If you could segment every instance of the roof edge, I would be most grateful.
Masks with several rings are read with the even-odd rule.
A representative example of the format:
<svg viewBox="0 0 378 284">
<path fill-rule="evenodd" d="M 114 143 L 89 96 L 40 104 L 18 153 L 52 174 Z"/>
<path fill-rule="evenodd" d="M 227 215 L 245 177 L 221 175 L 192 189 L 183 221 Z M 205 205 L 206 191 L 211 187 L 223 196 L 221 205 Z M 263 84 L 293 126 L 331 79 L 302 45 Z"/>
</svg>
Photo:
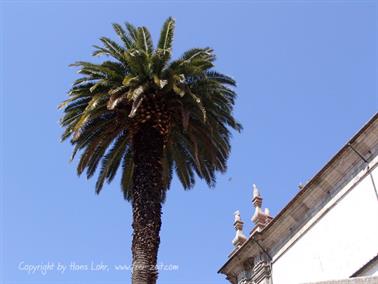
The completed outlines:
<svg viewBox="0 0 378 284">
<path fill-rule="evenodd" d="M 324 172 L 331 167 L 342 154 L 348 149 L 349 145 L 356 141 L 378 118 L 378 112 L 376 112 L 352 137 L 348 142 L 344 144 L 338 152 L 317 172 L 304 186 L 287 204 L 272 220 L 262 231 L 257 234 L 250 235 L 246 241 L 231 255 L 218 271 L 217 273 L 225 274 L 224 270 L 235 258 L 239 256 L 240 251 L 248 244 L 257 237 L 257 235 L 261 236 L 266 231 L 273 226 L 282 215 L 294 204 L 296 200 L 302 196 L 307 193 L 312 186 Z"/>
</svg>

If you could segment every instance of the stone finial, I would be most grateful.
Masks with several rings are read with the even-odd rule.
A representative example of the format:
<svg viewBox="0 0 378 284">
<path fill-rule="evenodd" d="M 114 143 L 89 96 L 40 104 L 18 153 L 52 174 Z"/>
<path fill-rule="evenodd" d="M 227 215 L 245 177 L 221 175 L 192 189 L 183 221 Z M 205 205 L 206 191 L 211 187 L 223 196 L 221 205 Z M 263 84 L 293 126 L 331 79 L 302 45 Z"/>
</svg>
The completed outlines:
<svg viewBox="0 0 378 284">
<path fill-rule="evenodd" d="M 262 198 L 260 194 L 259 190 L 255 184 L 253 184 L 253 197 L 252 202 L 254 206 L 254 207 L 258 207 L 260 208 L 262 204 Z"/>
<path fill-rule="evenodd" d="M 241 221 L 240 211 L 238 210 L 234 212 L 234 223 L 239 222 L 237 221 Z"/>
<path fill-rule="evenodd" d="M 270 214 L 270 210 L 267 208 L 265 208 L 264 213 L 265 215 L 269 216 Z"/>
<path fill-rule="evenodd" d="M 255 186 L 257 185 L 253 184 L 253 197 L 252 201 L 254 208 L 255 206 L 255 211 L 251 219 L 255 226 L 251 233 L 252 234 L 256 231 L 260 231 L 273 219 L 270 215 L 269 209 L 267 207 L 263 212 L 262 207 L 262 203 L 263 199 L 262 198 L 259 189 Z"/>
<path fill-rule="evenodd" d="M 257 184 L 253 184 L 253 198 L 260 196 L 259 197 L 261 196 L 259 190 L 256 185 Z"/>
<path fill-rule="evenodd" d="M 259 190 L 255 184 L 253 184 L 253 196 L 252 201 L 254 208 L 255 206 L 255 210 L 254 214 L 251 219 L 255 224 L 258 222 L 258 218 L 262 216 L 263 213 L 261 209 L 262 203 L 262 198 L 260 194 Z"/>
<path fill-rule="evenodd" d="M 233 245 L 237 248 L 241 246 L 247 239 L 243 232 L 243 226 L 244 222 L 241 219 L 239 210 L 237 210 L 234 214 L 234 227 L 236 231 L 236 233 L 235 237 L 232 241 Z"/>
<path fill-rule="evenodd" d="M 265 208 L 264 214 L 266 215 L 266 221 L 265 219 L 266 226 L 273 218 L 270 214 L 270 210 L 267 208 Z"/>
</svg>

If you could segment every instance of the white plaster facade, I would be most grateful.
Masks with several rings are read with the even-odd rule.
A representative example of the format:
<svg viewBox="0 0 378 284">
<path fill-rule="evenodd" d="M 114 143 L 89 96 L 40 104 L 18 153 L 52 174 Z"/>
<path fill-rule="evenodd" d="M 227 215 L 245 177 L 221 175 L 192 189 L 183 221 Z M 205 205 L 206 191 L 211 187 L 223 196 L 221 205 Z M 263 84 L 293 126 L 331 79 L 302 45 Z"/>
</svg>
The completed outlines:
<svg viewBox="0 0 378 284">
<path fill-rule="evenodd" d="M 375 115 L 335 156 L 313 179 L 309 181 L 279 214 L 273 219 L 261 210 L 262 199 L 259 193 L 254 192 L 253 201 L 255 212 L 253 219 L 256 226 L 249 236 L 236 241 L 237 245 L 219 272 L 225 274 L 231 283 L 296 284 L 336 280 L 340 282 L 320 282 L 325 283 L 378 283 L 378 115 Z M 239 226 L 234 241 L 242 234 L 242 227 Z M 258 194 L 258 202 L 255 201 Z"/>
<path fill-rule="evenodd" d="M 354 179 L 307 223 L 298 233 L 288 240 L 286 245 L 273 256 L 273 279 L 278 279 L 273 283 L 300 283 L 333 279 L 348 278 L 378 253 L 378 202 L 370 174 L 365 174 L 359 179 Z M 376 167 L 371 172 L 372 177 L 378 182 L 378 168 Z M 293 274 L 288 273 L 295 262 L 297 272 Z"/>
</svg>

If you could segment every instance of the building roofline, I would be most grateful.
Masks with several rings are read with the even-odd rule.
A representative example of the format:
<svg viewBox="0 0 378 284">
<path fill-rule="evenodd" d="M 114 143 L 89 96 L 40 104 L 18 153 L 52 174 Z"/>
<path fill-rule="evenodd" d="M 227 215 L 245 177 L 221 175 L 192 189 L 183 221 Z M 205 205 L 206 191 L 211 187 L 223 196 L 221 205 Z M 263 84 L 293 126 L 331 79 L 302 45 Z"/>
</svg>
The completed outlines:
<svg viewBox="0 0 378 284">
<path fill-rule="evenodd" d="M 374 121 L 378 119 L 378 113 L 377 113 L 349 140 L 335 155 L 334 155 L 318 173 L 314 175 L 294 197 L 277 215 L 263 230 L 267 229 L 273 225 L 278 220 L 281 215 L 286 212 L 297 199 L 303 195 L 309 190 L 311 189 L 311 185 L 316 183 L 317 181 L 323 174 L 327 169 L 331 168 L 334 162 L 349 148 L 350 144 L 353 144 L 369 126 L 373 124 Z"/>
<path fill-rule="evenodd" d="M 281 216 L 291 208 L 295 204 L 298 199 L 307 193 L 311 190 L 313 184 L 316 184 L 318 180 L 328 169 L 332 167 L 335 162 L 347 151 L 351 144 L 353 144 L 365 131 L 368 128 L 378 119 L 378 113 L 375 113 L 368 121 L 348 142 L 327 162 L 324 167 L 307 182 L 304 186 L 289 202 L 273 219 L 262 231 L 252 235 L 248 237 L 247 241 L 234 252 L 233 253 L 222 267 L 217 271 L 221 274 L 231 261 L 237 257 L 243 249 L 245 247 L 253 240 L 262 235 L 270 228 L 275 224 L 280 221 Z"/>
</svg>

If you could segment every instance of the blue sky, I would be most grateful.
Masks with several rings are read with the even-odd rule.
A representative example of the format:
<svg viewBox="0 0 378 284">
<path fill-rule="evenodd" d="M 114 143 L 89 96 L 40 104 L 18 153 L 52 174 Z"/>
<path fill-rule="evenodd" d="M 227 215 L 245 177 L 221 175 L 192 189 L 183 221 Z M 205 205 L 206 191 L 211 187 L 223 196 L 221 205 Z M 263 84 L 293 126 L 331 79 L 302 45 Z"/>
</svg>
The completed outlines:
<svg viewBox="0 0 378 284">
<path fill-rule="evenodd" d="M 234 135 L 228 173 L 218 176 L 217 188 L 209 190 L 203 182 L 198 182 L 192 191 L 185 192 L 176 180 L 172 183 L 164 208 L 158 264 L 178 265 L 176 271 L 160 271 L 159 283 L 228 283 L 217 271 L 232 250 L 233 226 L 233 212 L 239 208 L 247 234 L 252 228 L 251 217 L 253 213 L 251 201 L 252 184 L 256 183 L 261 190 L 265 203 L 274 217 L 298 191 L 297 185 L 310 179 L 377 110 L 377 1 L 186 1 L 132 2 L 110 1 L 1 1 L 1 86 L 1 187 L 2 199 L 1 232 L 2 244 L 1 283 L 130 283 L 130 271 L 115 271 L 114 265 L 131 263 L 131 206 L 123 199 L 117 179 L 97 197 L 94 192 L 94 181 L 76 177 L 76 162 L 68 163 L 71 150 L 69 143 L 59 143 L 61 131 L 58 122 L 61 114 L 56 107 L 66 97 L 66 93 L 77 74 L 67 65 L 77 60 L 91 60 L 92 44 L 98 44 L 101 36 L 113 36 L 111 23 L 128 21 L 149 27 L 155 40 L 165 19 L 170 15 L 176 18 L 175 56 L 192 47 L 213 47 L 217 55 L 216 69 L 235 78 L 238 84 L 235 116 L 243 123 L 244 131 Z M 110 265 L 109 271 L 49 271 L 45 276 L 39 272 L 28 274 L 20 268 L 20 263 L 33 265 L 51 263 L 91 265 L 91 261 Z"/>
</svg>

